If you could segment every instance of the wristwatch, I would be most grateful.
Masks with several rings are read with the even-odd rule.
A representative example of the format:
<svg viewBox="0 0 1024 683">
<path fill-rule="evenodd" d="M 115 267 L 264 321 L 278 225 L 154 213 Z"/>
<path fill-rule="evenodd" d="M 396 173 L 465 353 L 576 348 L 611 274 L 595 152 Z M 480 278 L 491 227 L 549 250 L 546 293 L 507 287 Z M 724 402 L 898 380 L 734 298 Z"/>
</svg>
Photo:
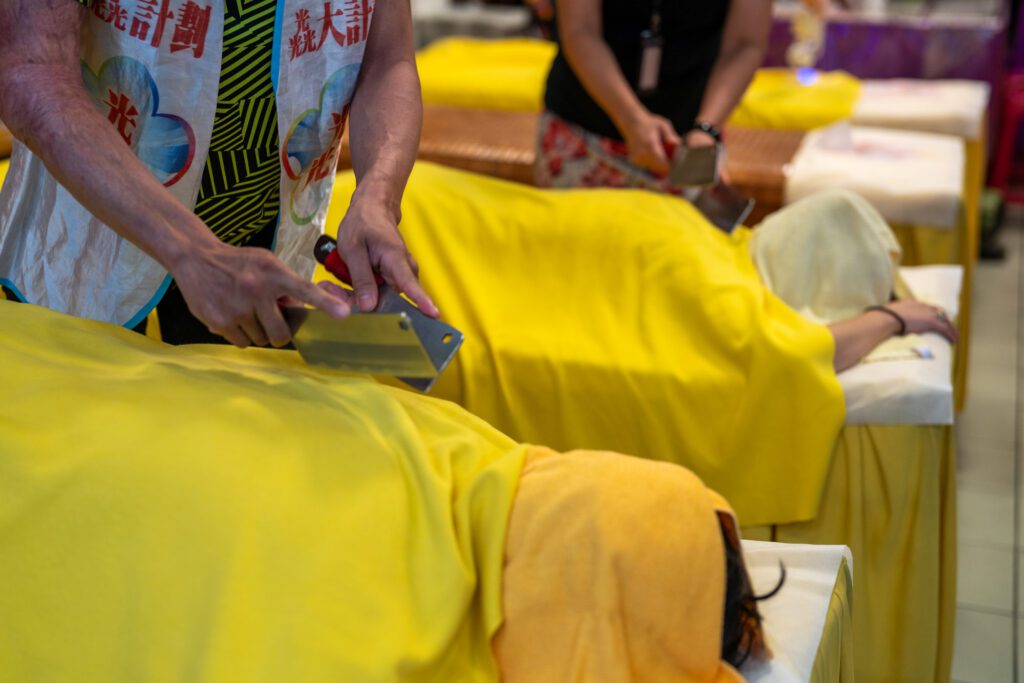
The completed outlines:
<svg viewBox="0 0 1024 683">
<path fill-rule="evenodd" d="M 722 141 L 722 135 L 719 129 L 714 125 L 705 121 L 696 121 L 693 125 L 691 129 L 703 132 L 713 138 L 715 142 L 720 144 Z"/>
</svg>

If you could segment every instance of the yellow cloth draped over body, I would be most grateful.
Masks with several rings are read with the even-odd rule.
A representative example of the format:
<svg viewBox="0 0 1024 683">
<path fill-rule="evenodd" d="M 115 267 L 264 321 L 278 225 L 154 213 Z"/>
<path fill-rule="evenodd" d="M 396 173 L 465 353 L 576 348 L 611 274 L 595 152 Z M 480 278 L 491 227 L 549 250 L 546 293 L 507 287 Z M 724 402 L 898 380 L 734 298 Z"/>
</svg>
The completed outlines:
<svg viewBox="0 0 1024 683">
<path fill-rule="evenodd" d="M 777 68 L 762 68 L 756 72 L 742 99 L 729 118 L 729 125 L 747 128 L 762 128 L 796 130 L 810 130 L 831 124 L 851 117 L 860 94 L 860 80 L 842 71 L 813 72 L 812 80 L 800 80 L 792 70 Z"/>
<path fill-rule="evenodd" d="M 82 320 L 23 304 L 1 302 L 0 307 L 0 391 L 0 613 L 0 681 L 120 681 L 223 683 L 239 681 L 460 681 L 624 680 L 736 683 L 742 678 L 720 658 L 725 580 L 724 546 L 716 510 L 730 511 L 726 503 L 685 468 L 608 453 L 568 453 L 519 445 L 451 403 L 384 386 L 363 377 L 310 369 L 293 352 L 208 346 L 170 347 L 108 324 Z"/>
<path fill-rule="evenodd" d="M 193 681 L 202 683 L 249 681 L 496 681 L 489 641 L 501 622 L 501 577 L 506 527 L 526 449 L 452 404 L 377 384 L 366 378 L 311 370 L 292 352 L 201 346 L 172 348 L 115 326 L 73 318 L 24 304 L 0 302 L 0 611 L 0 681 Z"/>
<path fill-rule="evenodd" d="M 547 41 L 521 38 L 490 41 L 468 38 L 450 38 L 435 42 L 418 53 L 417 63 L 421 78 L 424 103 L 430 104 L 509 111 L 542 111 L 546 77 L 557 51 L 555 44 Z"/>
<path fill-rule="evenodd" d="M 711 227 L 689 204 L 676 198 L 629 190 L 544 191 L 419 162 L 413 172 L 403 203 L 402 233 L 421 266 L 421 278 L 447 320 L 466 333 L 466 343 L 433 392 L 456 401 L 517 440 L 547 444 L 559 450 L 595 447 L 684 464 L 730 501 L 744 524 L 777 523 L 814 518 L 834 441 L 844 417 L 842 393 L 832 369 L 833 339 L 825 327 L 807 322 L 763 287 L 749 255 L 745 229 L 730 237 Z M 327 225 L 337 225 L 355 184 L 353 175 L 339 175 Z"/>
</svg>

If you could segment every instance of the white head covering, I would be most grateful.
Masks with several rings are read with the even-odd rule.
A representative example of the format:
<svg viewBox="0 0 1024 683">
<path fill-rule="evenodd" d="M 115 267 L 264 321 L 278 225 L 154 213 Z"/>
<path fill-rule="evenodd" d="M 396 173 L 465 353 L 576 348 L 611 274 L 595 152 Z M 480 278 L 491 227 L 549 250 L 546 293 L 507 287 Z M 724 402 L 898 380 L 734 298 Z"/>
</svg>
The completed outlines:
<svg viewBox="0 0 1024 683">
<path fill-rule="evenodd" d="M 766 218 L 753 232 L 750 244 L 751 255 L 766 286 L 789 306 L 810 320 L 826 323 L 853 317 L 869 306 L 887 303 L 897 286 L 898 267 L 902 252 L 894 234 L 879 213 L 863 198 L 847 190 L 828 190 L 806 198 Z"/>
</svg>

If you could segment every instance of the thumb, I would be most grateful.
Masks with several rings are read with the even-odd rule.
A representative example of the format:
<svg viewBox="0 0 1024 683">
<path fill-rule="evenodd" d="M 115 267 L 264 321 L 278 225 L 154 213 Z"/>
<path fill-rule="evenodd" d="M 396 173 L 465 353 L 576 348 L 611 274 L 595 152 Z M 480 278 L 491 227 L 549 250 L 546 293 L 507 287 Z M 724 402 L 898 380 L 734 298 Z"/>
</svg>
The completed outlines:
<svg viewBox="0 0 1024 683">
<path fill-rule="evenodd" d="M 657 118 L 659 133 L 664 141 L 673 145 L 678 145 L 682 142 L 681 138 L 670 121 L 663 118 Z"/>
</svg>

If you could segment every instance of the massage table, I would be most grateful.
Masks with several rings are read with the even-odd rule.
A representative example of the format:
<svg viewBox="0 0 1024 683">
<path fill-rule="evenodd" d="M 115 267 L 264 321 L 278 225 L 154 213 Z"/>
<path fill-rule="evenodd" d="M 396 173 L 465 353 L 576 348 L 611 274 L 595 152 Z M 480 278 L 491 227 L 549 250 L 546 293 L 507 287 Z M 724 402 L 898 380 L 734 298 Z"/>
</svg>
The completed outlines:
<svg viewBox="0 0 1024 683">
<path fill-rule="evenodd" d="M 964 408 L 970 341 L 971 286 L 980 240 L 980 202 L 985 180 L 986 123 L 990 87 L 984 82 L 956 80 L 859 80 L 842 72 L 803 72 L 796 78 L 788 69 L 768 68 L 759 70 L 730 121 L 726 135 L 730 150 L 728 169 L 732 182 L 758 202 L 750 219 L 752 225 L 784 203 L 787 166 L 799 147 L 800 133 L 848 119 L 859 125 L 954 136 L 964 141 L 960 220 L 953 230 L 919 221 L 893 224 L 904 250 L 904 264 L 958 263 L 964 267 L 964 284 L 961 302 L 961 342 L 958 346 L 956 368 L 957 410 Z M 548 41 L 521 39 L 490 41 L 452 38 L 431 44 L 417 55 L 425 104 L 506 112 L 540 112 L 543 107 L 544 82 L 557 48 Z M 484 147 L 519 147 L 520 133 L 509 134 L 506 127 L 495 125 Z M 491 168 L 515 172 L 500 176 L 516 180 L 526 172 L 506 165 L 507 151 L 488 163 Z M 481 148 L 459 150 L 479 156 Z"/>
<path fill-rule="evenodd" d="M 799 683 L 813 681 L 852 681 L 854 650 L 852 620 L 854 600 L 852 570 L 854 563 L 849 548 L 835 546 L 777 543 L 745 540 L 741 543 L 755 594 L 767 594 L 778 583 L 780 562 L 786 569 L 786 584 L 776 597 L 759 603 L 768 643 L 774 655 L 770 661 L 745 664 L 741 671 L 749 683 Z"/>
<path fill-rule="evenodd" d="M 605 345 L 603 354 L 579 354 L 572 348 L 590 338 L 618 345 L 616 335 L 631 336 L 606 318 L 613 313 L 648 324 L 694 305 L 684 290 L 675 290 L 662 305 L 659 289 L 634 283 L 633 271 L 616 276 L 620 292 L 607 312 L 599 301 L 590 317 L 573 316 L 580 329 L 561 331 L 555 318 L 536 318 L 545 299 L 585 310 L 610 291 L 605 287 L 589 292 L 559 281 L 572 245 L 591 262 L 604 262 L 604 248 L 646 270 L 680 248 L 703 254 L 712 247 L 703 231 L 674 241 L 693 218 L 688 203 L 637 191 L 543 191 L 418 162 L 403 203 L 403 236 L 420 263 L 424 284 L 453 324 L 467 332 L 467 345 L 438 387 L 439 396 L 456 400 L 515 437 L 567 447 L 599 444 L 644 456 L 671 459 L 688 451 L 691 441 L 717 429 L 715 421 L 729 411 L 709 386 L 705 398 L 692 404 L 677 393 L 688 386 L 671 384 L 675 365 L 649 368 L 634 356 L 662 346 L 654 337 L 628 351 Z M 929 336 L 933 360 L 878 362 L 841 375 L 838 390 L 847 407 L 846 426 L 840 421 L 815 456 L 828 469 L 806 510 L 772 508 L 800 499 L 812 462 L 764 453 L 770 471 L 737 478 L 745 482 L 781 474 L 785 478 L 758 491 L 726 489 L 736 481 L 710 481 L 699 460 L 681 460 L 729 498 L 754 539 L 849 545 L 853 549 L 855 581 L 868 603 L 868 616 L 857 621 L 858 679 L 887 682 L 896 671 L 906 679 L 943 682 L 948 679 L 955 594 L 955 502 L 949 345 Z M 956 312 L 960 270 L 951 266 L 903 269 L 904 277 L 921 296 Z M 811 433 L 818 422 L 792 422 L 786 413 L 778 416 L 787 426 L 748 445 L 766 449 L 775 438 L 788 448 L 793 431 Z M 340 175 L 327 226 L 337 225 L 352 187 L 351 176 Z M 665 220 L 666 236 L 635 244 L 637 230 L 652 231 Z M 655 297 L 645 319 L 628 291 Z M 709 256 L 708 271 L 723 277 L 730 267 Z M 767 415 L 778 408 L 779 395 L 758 401 Z M 755 522 L 793 514 L 804 518 L 788 522 Z M 800 392 L 796 379 L 785 382 L 788 394 Z M 530 320 L 545 320 L 543 330 L 530 331 Z M 503 255 L 498 260 L 475 257 L 477 252 Z M 663 353 L 688 354 L 678 344 Z M 698 424 L 690 425 L 690 410 L 699 411 Z M 672 271 L 653 270 L 651 282 Z M 739 432 L 761 430 L 748 422 Z M 735 326 L 720 319 L 706 324 Z M 498 384 L 484 387 L 484 376 Z"/>
<path fill-rule="evenodd" d="M 926 343 L 934 358 L 865 363 L 839 375 L 847 407 L 846 423 L 838 439 L 819 515 L 812 522 L 745 529 L 745 536 L 791 543 L 843 543 L 850 547 L 855 558 L 854 575 L 860 597 L 854 621 L 858 656 L 857 679 L 863 681 L 910 680 L 945 682 L 950 679 L 956 596 L 956 470 L 953 425 L 954 401 L 950 370 L 953 358 L 951 346 L 936 335 L 928 335 Z M 962 272 L 959 266 L 926 266 L 900 269 L 905 281 L 919 298 L 941 305 L 956 315 Z"/>
<path fill-rule="evenodd" d="M 786 203 L 788 171 L 802 144 L 800 133 L 851 118 L 856 125 L 955 136 L 966 142 L 966 153 L 953 154 L 963 169 L 955 194 L 963 203 L 963 215 L 954 226 L 930 222 L 927 216 L 886 216 L 896 227 L 905 249 L 905 264 L 959 263 L 969 270 L 977 248 L 977 211 L 984 174 L 984 117 L 989 96 L 986 84 L 963 81 L 860 81 L 840 72 L 816 74 L 809 79 L 798 79 L 785 69 L 761 69 L 733 115 L 726 135 L 730 151 L 728 171 L 735 185 L 760 201 L 752 222 Z M 477 114 L 467 115 L 461 122 L 467 129 L 461 130 L 449 109 L 458 108 L 501 112 L 540 113 L 546 72 L 556 51 L 552 43 L 525 39 L 490 41 L 455 38 L 437 42 L 418 53 L 425 105 L 450 108 L 433 114 L 450 118 L 447 126 L 426 127 L 424 135 L 424 158 L 442 161 L 430 153 L 447 144 L 446 155 L 453 161 L 464 159 L 463 168 L 482 162 L 509 179 L 528 178 L 525 168 L 533 160 L 524 153 L 534 142 L 527 131 L 537 127 L 528 117 L 496 116 L 490 121 Z M 763 131 L 794 131 L 783 135 Z M 832 178 L 842 186 L 842 178 Z"/>
<path fill-rule="evenodd" d="M 531 112 L 480 109 L 427 103 L 425 107 L 418 159 L 476 173 L 530 185 L 534 184 L 535 143 L 538 115 Z M 731 141 L 726 162 L 730 181 L 741 191 L 757 201 L 747 221 L 753 226 L 769 214 L 785 205 L 785 171 L 799 148 L 806 133 L 798 131 L 763 131 L 740 128 L 726 128 L 726 137 Z M 346 133 L 339 163 L 339 170 L 351 169 L 350 150 Z"/>
<path fill-rule="evenodd" d="M 727 127 L 726 135 L 730 142 L 726 164 L 731 183 L 757 201 L 747 224 L 754 225 L 789 202 L 824 188 L 847 187 L 868 198 L 890 222 L 904 250 L 904 264 L 959 263 L 968 273 L 973 270 L 968 234 L 958 228 L 962 225 L 963 143 L 950 136 L 909 131 L 893 131 L 860 126 L 840 131 L 849 149 L 829 149 L 829 137 L 836 138 L 835 133 Z M 427 104 L 425 108 L 423 129 L 418 156 L 421 160 L 532 185 L 537 114 L 525 112 L 480 110 Z M 957 349 L 956 368 L 957 408 L 961 409 L 966 397 L 967 362 L 969 346 L 968 277 L 959 309 L 961 313 L 961 342 Z M 346 144 L 342 154 L 341 168 L 351 167 Z"/>
</svg>

